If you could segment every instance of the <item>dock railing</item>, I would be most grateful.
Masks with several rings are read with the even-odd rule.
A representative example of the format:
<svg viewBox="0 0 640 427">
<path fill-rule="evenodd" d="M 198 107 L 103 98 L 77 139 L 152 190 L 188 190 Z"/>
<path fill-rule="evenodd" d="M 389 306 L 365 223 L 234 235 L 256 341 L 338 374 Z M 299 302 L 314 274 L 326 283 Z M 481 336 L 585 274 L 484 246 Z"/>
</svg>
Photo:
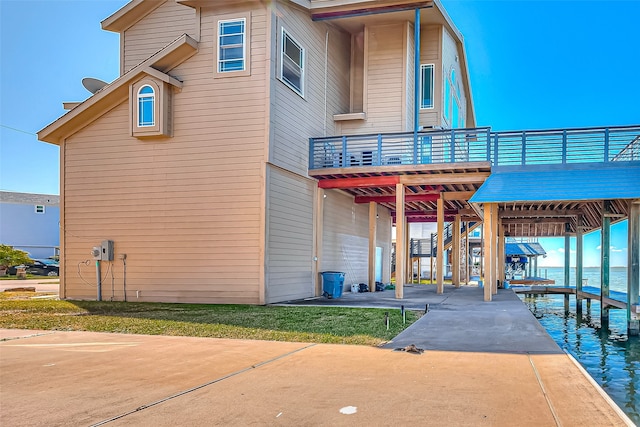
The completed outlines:
<svg viewBox="0 0 640 427">
<path fill-rule="evenodd" d="M 310 138 L 309 169 L 342 168 L 365 166 L 380 166 L 483 162 L 489 162 L 494 166 L 509 166 L 547 164 L 602 163 L 613 161 L 640 161 L 640 125 L 632 126 L 542 130 L 506 131 L 492 132 L 490 127 L 464 129 L 430 130 L 414 132 L 356 135 L 315 138 Z"/>
</svg>

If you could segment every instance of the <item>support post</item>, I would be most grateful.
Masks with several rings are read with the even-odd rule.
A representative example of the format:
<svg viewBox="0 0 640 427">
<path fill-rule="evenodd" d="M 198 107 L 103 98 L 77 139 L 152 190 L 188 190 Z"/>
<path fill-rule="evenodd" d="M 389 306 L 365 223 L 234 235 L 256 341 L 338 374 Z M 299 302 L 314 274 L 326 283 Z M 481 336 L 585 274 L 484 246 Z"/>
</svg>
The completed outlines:
<svg viewBox="0 0 640 427">
<path fill-rule="evenodd" d="M 577 219 L 576 238 L 576 308 L 577 316 L 580 320 L 582 312 L 582 298 L 580 292 L 582 292 L 583 264 L 583 241 L 582 230 L 583 217 L 579 215 Z"/>
<path fill-rule="evenodd" d="M 483 228 L 484 239 L 483 262 L 484 278 L 483 276 L 484 284 L 484 301 L 492 301 L 492 283 L 493 281 L 491 265 L 492 253 L 492 247 L 491 243 L 493 239 L 492 236 L 492 204 L 486 203 L 483 207 L 484 211 Z"/>
<path fill-rule="evenodd" d="M 405 281 L 405 277 L 406 255 L 405 251 L 406 247 L 404 243 L 405 239 L 405 222 L 404 195 L 405 191 L 403 184 L 396 184 L 396 279 L 395 296 L 398 300 L 403 298 L 403 288 Z"/>
<path fill-rule="evenodd" d="M 627 293 L 628 297 L 627 312 L 627 316 L 628 336 L 640 336 L 640 313 L 638 312 L 640 305 L 640 208 L 640 200 L 631 200 L 629 204 L 628 229 L 628 278 L 627 282 L 628 286 Z"/>
<path fill-rule="evenodd" d="M 570 287 L 570 258 L 571 260 L 570 253 L 570 226 L 567 222 L 565 225 L 564 242 L 564 287 Z"/>
<path fill-rule="evenodd" d="M 452 238 L 452 280 L 453 284 L 456 288 L 460 288 L 460 265 L 461 267 L 460 258 L 461 230 L 461 214 L 456 214 L 454 220 Z"/>
<path fill-rule="evenodd" d="M 491 262 L 492 270 L 492 284 L 491 288 L 494 295 L 498 293 L 498 250 L 497 252 L 498 244 L 498 209 L 499 207 L 497 203 L 492 203 L 492 242 L 491 240 L 492 247 L 492 258 Z"/>
<path fill-rule="evenodd" d="M 374 202 L 369 202 L 369 240 L 368 279 L 370 292 L 375 292 L 376 255 L 376 246 L 377 224 L 377 204 Z"/>
<path fill-rule="evenodd" d="M 441 196 L 437 201 L 437 253 L 436 262 L 437 284 L 437 294 L 443 294 L 444 290 L 444 200 Z"/>
<path fill-rule="evenodd" d="M 315 295 L 320 297 L 323 293 L 322 288 L 322 282 L 320 275 L 322 268 L 323 238 L 324 201 L 326 196 L 324 189 L 317 189 L 314 229 L 314 248 L 315 253 L 313 274 L 315 287 Z"/>
<path fill-rule="evenodd" d="M 497 259 L 498 279 L 504 288 L 505 274 L 505 241 L 504 230 L 502 226 L 502 220 L 498 218 L 498 248 L 497 253 L 498 257 Z"/>
<path fill-rule="evenodd" d="M 405 246 L 406 262 L 405 283 L 410 282 L 408 283 L 413 283 L 413 277 L 412 273 L 413 269 L 413 261 L 410 255 L 410 224 L 405 220 L 405 235 L 404 233 L 405 241 Z M 409 279 L 411 280 L 406 280 Z"/>
<path fill-rule="evenodd" d="M 466 229 L 465 244 L 465 285 L 468 286 L 470 279 L 470 269 L 472 264 L 471 259 L 469 243 L 469 231 L 470 223 L 466 221 L 465 231 Z"/>
<path fill-rule="evenodd" d="M 608 331 L 609 319 L 609 308 L 604 306 L 604 298 L 608 298 L 610 295 L 610 285 L 609 281 L 610 277 L 610 229 L 611 217 L 607 214 L 611 213 L 610 205 L 610 201 L 606 200 L 603 202 L 602 221 L 601 244 L 601 326 L 604 331 Z"/>
</svg>

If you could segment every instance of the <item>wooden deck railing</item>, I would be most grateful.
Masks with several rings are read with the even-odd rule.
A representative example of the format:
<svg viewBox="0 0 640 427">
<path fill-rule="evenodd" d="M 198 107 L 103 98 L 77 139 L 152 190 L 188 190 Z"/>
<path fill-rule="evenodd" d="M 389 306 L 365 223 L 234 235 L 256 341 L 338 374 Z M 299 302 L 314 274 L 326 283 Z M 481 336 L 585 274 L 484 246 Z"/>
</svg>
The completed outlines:
<svg viewBox="0 0 640 427">
<path fill-rule="evenodd" d="M 481 162 L 490 162 L 494 166 L 504 166 L 583 163 L 618 161 L 640 161 L 640 125 L 616 127 L 492 132 L 489 127 L 465 129 L 431 130 L 414 132 L 358 135 L 310 138 L 310 169 L 429 164 Z"/>
</svg>

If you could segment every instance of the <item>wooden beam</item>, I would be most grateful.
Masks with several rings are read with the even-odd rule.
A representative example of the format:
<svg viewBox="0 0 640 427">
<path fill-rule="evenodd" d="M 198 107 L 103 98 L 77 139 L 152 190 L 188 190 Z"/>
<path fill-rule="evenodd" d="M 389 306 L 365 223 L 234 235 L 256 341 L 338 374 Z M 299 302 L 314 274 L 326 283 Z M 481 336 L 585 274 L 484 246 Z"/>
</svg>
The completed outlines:
<svg viewBox="0 0 640 427">
<path fill-rule="evenodd" d="M 393 203 L 397 201 L 397 197 L 393 195 L 387 195 L 383 196 L 355 196 L 355 203 L 368 203 L 372 202 L 381 203 Z M 405 202 L 417 202 L 424 201 L 422 202 L 434 201 L 438 200 L 441 196 L 437 193 L 425 193 L 423 194 L 411 194 L 405 195 Z"/>
<path fill-rule="evenodd" d="M 460 259 L 461 221 L 461 217 L 459 214 L 455 216 L 452 227 L 453 227 L 452 232 L 452 280 L 453 284 L 456 288 L 460 288 Z"/>
<path fill-rule="evenodd" d="M 396 184 L 396 203 L 397 207 L 396 230 L 396 274 L 395 295 L 396 299 L 403 299 L 403 288 L 405 281 L 404 272 L 405 274 L 405 259 L 406 257 L 404 241 L 405 243 L 405 227 L 404 208 L 405 204 L 404 195 L 404 185 L 399 183 L 400 184 Z"/>
<path fill-rule="evenodd" d="M 372 177 L 337 178 L 335 179 L 322 179 L 318 181 L 318 188 L 329 189 L 366 188 L 371 187 L 385 187 L 394 186 L 401 181 L 399 176 L 374 176 Z"/>
<path fill-rule="evenodd" d="M 436 270 L 437 274 L 437 294 L 444 294 L 444 225 L 445 220 L 444 215 L 444 201 L 441 197 L 437 202 L 437 242 Z"/>
<path fill-rule="evenodd" d="M 554 217 L 572 217 L 584 214 L 582 210 L 532 210 L 522 211 L 510 209 L 505 209 L 500 212 L 499 217 L 502 218 L 533 218 Z"/>
<path fill-rule="evenodd" d="M 554 224 L 562 224 L 567 223 L 571 220 L 567 218 L 503 218 L 501 222 L 505 225 L 514 224 L 539 224 L 543 223 Z"/>
<path fill-rule="evenodd" d="M 483 227 L 484 239 L 483 262 L 484 278 L 483 276 L 484 284 L 484 301 L 492 301 L 492 280 L 493 282 L 491 260 L 493 255 L 492 244 L 493 239 L 492 222 L 493 224 L 492 215 L 492 204 L 488 203 L 484 203 L 484 216 Z"/>
<path fill-rule="evenodd" d="M 408 175 L 400 176 L 400 182 L 406 185 L 427 185 L 450 184 L 464 184 L 483 183 L 490 174 L 487 172 L 473 172 L 471 173 L 460 173 L 417 175 Z"/>
<path fill-rule="evenodd" d="M 498 228 L 498 221 L 499 207 L 497 203 L 492 203 L 492 226 L 493 240 L 491 241 L 493 254 L 491 262 L 492 268 L 492 277 L 493 279 L 491 288 L 494 295 L 496 295 L 498 291 L 498 284 L 497 284 L 499 275 L 498 274 L 498 235 L 499 237 Z"/>
<path fill-rule="evenodd" d="M 369 240 L 368 279 L 370 292 L 375 292 L 376 252 L 377 217 L 377 206 L 375 202 L 369 202 Z"/>
<path fill-rule="evenodd" d="M 475 191 L 458 191 L 456 192 L 444 192 L 443 191 L 442 196 L 444 200 L 469 200 L 475 193 Z"/>
</svg>

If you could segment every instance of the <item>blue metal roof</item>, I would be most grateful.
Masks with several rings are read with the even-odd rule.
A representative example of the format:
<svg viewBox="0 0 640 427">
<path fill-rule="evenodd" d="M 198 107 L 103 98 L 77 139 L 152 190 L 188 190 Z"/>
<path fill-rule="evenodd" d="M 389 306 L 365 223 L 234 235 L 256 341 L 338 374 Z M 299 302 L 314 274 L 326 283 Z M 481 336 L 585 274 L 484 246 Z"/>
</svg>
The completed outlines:
<svg viewBox="0 0 640 427">
<path fill-rule="evenodd" d="M 512 256 L 516 255 L 521 256 L 531 256 L 546 255 L 546 252 L 539 243 L 531 242 L 533 243 L 505 243 L 505 254 L 508 256 Z"/>
<path fill-rule="evenodd" d="M 640 162 L 611 162 L 606 164 L 548 166 L 522 167 L 515 169 L 502 168 L 492 173 L 468 202 L 475 203 L 528 202 L 561 201 L 578 201 L 640 198 Z"/>
</svg>

